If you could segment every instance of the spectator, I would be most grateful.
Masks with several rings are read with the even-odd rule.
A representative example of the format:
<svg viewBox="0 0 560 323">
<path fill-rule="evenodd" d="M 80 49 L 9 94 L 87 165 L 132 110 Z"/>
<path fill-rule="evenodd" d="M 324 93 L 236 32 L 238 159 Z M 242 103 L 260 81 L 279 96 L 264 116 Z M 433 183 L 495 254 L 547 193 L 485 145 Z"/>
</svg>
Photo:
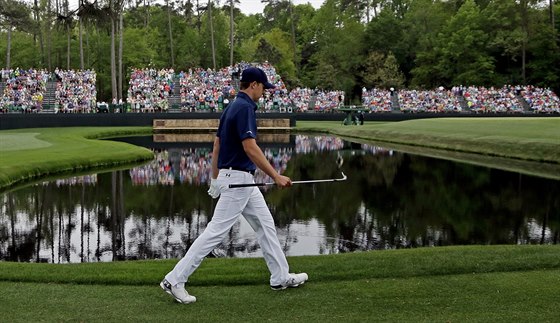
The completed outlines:
<svg viewBox="0 0 560 323">
<path fill-rule="evenodd" d="M 46 91 L 46 84 L 48 80 L 49 73 L 45 70 L 26 69 L 15 68 L 17 69 L 3 69 L 1 73 L 2 80 L 5 80 L 5 87 L 0 100 L 0 104 L 1 110 L 6 112 L 11 109 L 16 111 L 27 112 L 38 112 L 42 109 L 44 94 Z"/>
<path fill-rule="evenodd" d="M 54 73 L 57 80 L 55 95 L 55 111 L 66 113 L 90 113 L 96 111 L 96 74 L 94 70 L 77 71 L 71 70 L 61 70 L 57 68 Z"/>
</svg>

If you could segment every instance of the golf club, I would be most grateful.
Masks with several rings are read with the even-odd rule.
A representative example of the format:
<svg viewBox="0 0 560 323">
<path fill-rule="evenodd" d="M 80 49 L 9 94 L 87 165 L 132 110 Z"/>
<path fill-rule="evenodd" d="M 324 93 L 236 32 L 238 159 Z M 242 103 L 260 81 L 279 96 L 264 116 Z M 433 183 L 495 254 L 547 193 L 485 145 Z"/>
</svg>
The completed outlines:
<svg viewBox="0 0 560 323">
<path fill-rule="evenodd" d="M 345 181 L 348 177 L 342 172 L 341 171 L 342 177 L 340 178 L 328 179 L 314 180 L 292 181 L 292 184 L 312 184 L 316 183 L 333 182 Z M 276 185 L 276 183 L 272 182 L 270 183 L 259 183 L 237 184 L 230 184 L 229 187 L 230 188 L 253 187 L 256 186 L 269 186 Z"/>
</svg>

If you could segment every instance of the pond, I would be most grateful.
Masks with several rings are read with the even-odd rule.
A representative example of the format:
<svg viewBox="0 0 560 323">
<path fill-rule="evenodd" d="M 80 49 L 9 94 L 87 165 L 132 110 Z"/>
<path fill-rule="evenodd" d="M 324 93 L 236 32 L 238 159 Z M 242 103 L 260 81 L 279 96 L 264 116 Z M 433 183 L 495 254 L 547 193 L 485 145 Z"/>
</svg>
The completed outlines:
<svg viewBox="0 0 560 323">
<path fill-rule="evenodd" d="M 557 244 L 560 239 L 560 181 L 485 167 L 409 154 L 377 146 L 348 142 L 336 137 L 326 136 L 282 134 L 263 136 L 259 139 L 265 154 L 277 170 L 296 180 L 340 178 L 342 170 L 348 177 L 347 181 L 296 185 L 287 189 L 263 188 L 264 195 L 276 221 L 280 241 L 287 256 L 328 254 L 370 250 L 454 245 L 519 244 Z M 129 169 L 60 179 L 26 187 L 0 195 L 0 260 L 63 263 L 148 259 L 180 258 L 209 222 L 216 201 L 207 195 L 211 166 L 211 139 L 207 135 L 171 136 L 154 135 L 149 137 L 136 137 L 116 139 L 151 148 L 157 156 L 152 162 Z M 208 256 L 223 257 L 258 257 L 262 255 L 251 228 L 242 217 L 221 244 Z M 256 172 L 256 182 L 270 181 L 264 173 Z M 336 160 L 341 157 L 345 160 L 340 171 L 337 166 Z"/>
</svg>

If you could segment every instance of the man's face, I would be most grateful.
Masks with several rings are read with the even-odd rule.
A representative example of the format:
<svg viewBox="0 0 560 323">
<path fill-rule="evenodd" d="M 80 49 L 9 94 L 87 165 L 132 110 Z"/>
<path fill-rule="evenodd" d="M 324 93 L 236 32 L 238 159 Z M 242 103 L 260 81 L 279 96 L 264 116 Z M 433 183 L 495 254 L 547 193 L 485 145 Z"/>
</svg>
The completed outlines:
<svg viewBox="0 0 560 323">
<path fill-rule="evenodd" d="M 257 101 L 261 98 L 264 93 L 264 85 L 263 83 L 259 83 L 255 81 L 251 85 L 252 93 L 253 93 L 252 97 L 253 101 Z"/>
</svg>

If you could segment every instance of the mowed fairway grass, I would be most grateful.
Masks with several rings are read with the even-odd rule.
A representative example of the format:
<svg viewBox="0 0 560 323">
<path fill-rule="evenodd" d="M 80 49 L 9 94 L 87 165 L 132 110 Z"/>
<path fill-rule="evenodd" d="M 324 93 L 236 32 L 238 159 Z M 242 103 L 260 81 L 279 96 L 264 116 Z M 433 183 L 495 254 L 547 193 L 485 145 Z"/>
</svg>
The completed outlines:
<svg viewBox="0 0 560 323">
<path fill-rule="evenodd" d="M 465 246 L 377 251 L 347 254 L 288 258 L 294 272 L 306 271 L 310 277 L 310 281 L 300 288 L 276 292 L 268 288 L 268 272 L 262 259 L 207 259 L 189 281 L 189 291 L 199 298 L 196 304 L 179 305 L 159 288 L 159 281 L 175 264 L 176 260 L 75 264 L 28 264 L 0 262 L 0 287 L 1 321 L 12 322 L 47 321 L 166 322 L 171 321 L 236 322 L 290 321 L 307 322 L 466 322 L 560 322 L 558 303 L 560 296 L 560 245 L 548 246 Z M 337 122 L 299 122 L 296 130 L 335 134 L 368 142 L 382 142 L 447 151 L 458 151 L 483 156 L 496 156 L 551 165 L 560 164 L 560 118 L 491 118 L 487 119 L 433 119 L 388 123 L 371 123 L 358 127 L 343 127 Z M 61 172 L 58 167 L 66 170 L 80 170 L 111 166 L 152 158 L 149 150 L 124 144 L 95 140 L 104 137 L 131 134 L 150 134 L 150 128 L 67 128 L 63 129 L 25 129 L 0 132 L 0 189 L 22 182 Z"/>
<path fill-rule="evenodd" d="M 560 118 L 549 118 L 440 118 L 404 121 L 400 122 L 367 122 L 362 126 L 341 126 L 339 122 L 317 122 L 301 121 L 297 122 L 297 129 L 301 131 L 314 131 L 331 133 L 346 137 L 433 148 L 451 151 L 474 153 L 489 156 L 493 156 L 560 164 Z"/>
<path fill-rule="evenodd" d="M 41 178 L 74 172 L 91 170 L 128 164 L 153 159 L 153 153 L 147 149 L 123 143 L 96 139 L 111 136 L 124 136 L 138 134 L 151 134 L 151 127 L 121 127 L 117 128 L 105 127 L 77 127 L 75 128 L 46 128 L 0 131 L 0 191 L 5 188 Z"/>
<path fill-rule="evenodd" d="M 47 321 L 164 322 L 180 321 L 187 322 L 375 322 L 557 322 L 560 318 L 557 305 L 560 298 L 560 246 L 471 246 L 467 247 L 447 247 L 378 251 L 338 255 L 294 257 L 288 258 L 293 271 L 306 271 L 310 278 L 306 284 L 298 288 L 272 292 L 268 286 L 268 273 L 263 259 L 206 259 L 191 279 L 187 290 L 198 298 L 196 303 L 187 305 L 179 304 L 159 288 L 158 283 L 177 261 L 172 260 L 55 265 L 39 264 L 0 263 L 0 303 L 2 307 L 2 321 L 11 322 Z"/>
</svg>

